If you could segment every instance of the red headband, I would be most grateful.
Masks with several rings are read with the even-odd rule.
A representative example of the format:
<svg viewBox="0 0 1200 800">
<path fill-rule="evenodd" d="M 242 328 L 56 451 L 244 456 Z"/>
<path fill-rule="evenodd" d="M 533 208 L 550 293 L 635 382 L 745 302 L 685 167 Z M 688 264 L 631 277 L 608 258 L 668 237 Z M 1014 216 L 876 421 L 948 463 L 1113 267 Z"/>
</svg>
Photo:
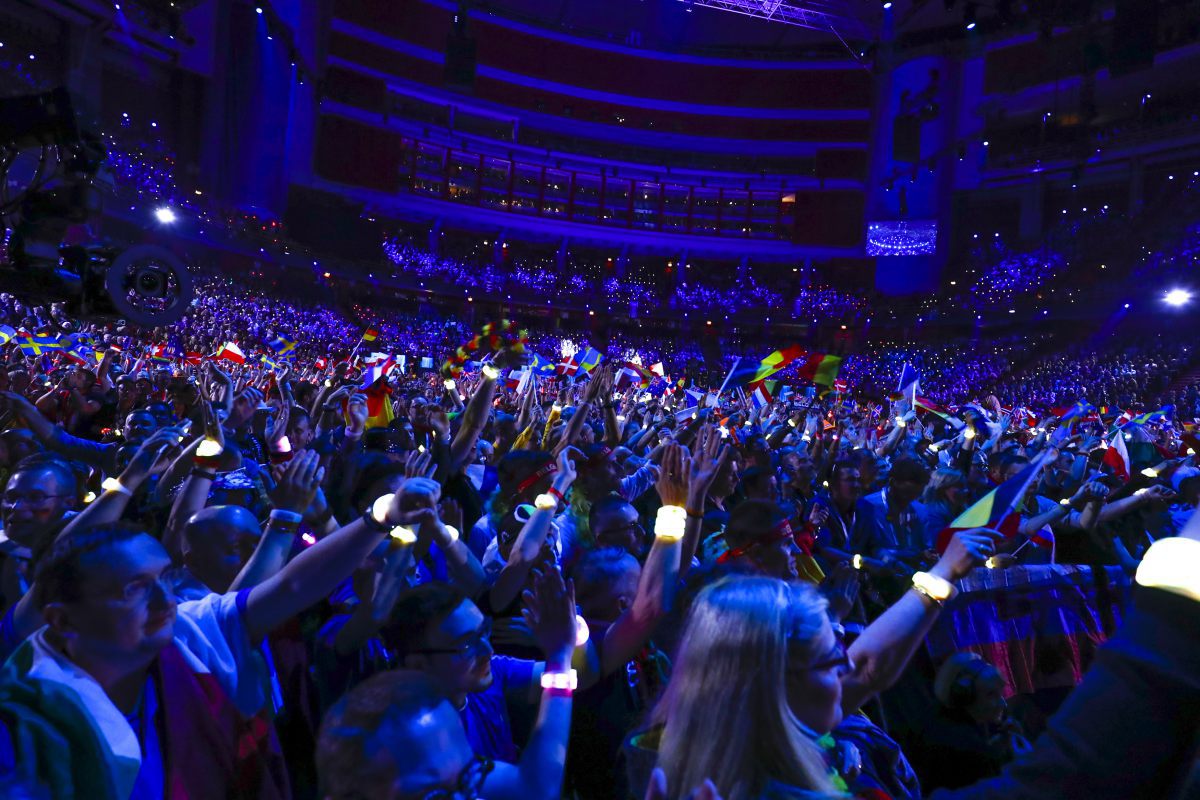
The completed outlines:
<svg viewBox="0 0 1200 800">
<path fill-rule="evenodd" d="M 517 487 L 514 493 L 514 497 L 519 495 L 535 485 L 543 478 L 557 471 L 558 468 L 556 462 L 552 460 L 524 479 Z"/>
<path fill-rule="evenodd" d="M 723 564 L 746 555 L 756 547 L 778 541 L 795 539 L 789 520 L 785 518 L 766 531 L 760 536 L 741 547 L 729 549 L 717 559 L 717 564 Z"/>
</svg>

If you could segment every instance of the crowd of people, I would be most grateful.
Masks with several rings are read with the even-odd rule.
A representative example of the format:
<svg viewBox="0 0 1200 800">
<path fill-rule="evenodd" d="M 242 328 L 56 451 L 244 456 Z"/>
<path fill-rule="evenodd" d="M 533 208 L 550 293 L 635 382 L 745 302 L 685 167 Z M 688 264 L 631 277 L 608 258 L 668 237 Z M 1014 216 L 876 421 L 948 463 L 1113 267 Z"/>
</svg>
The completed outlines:
<svg viewBox="0 0 1200 800">
<path fill-rule="evenodd" d="M 1194 795 L 1194 748 L 1200 720 L 1200 516 L 1196 388 L 1175 380 L 1190 362 L 1186 347 L 1156 341 L 1049 352 L 1046 340 L 998 340 L 965 355 L 964 345 L 876 347 L 843 362 L 843 387 L 805 385 L 792 365 L 774 375 L 796 392 L 758 404 L 743 390 L 701 398 L 630 383 L 625 361 L 663 364 L 659 387 L 675 387 L 701 352 L 669 337 L 616 335 L 592 371 L 511 381 L 511 371 L 537 351 L 557 361 L 566 335 L 586 347 L 584 333 L 531 329 L 523 346 L 491 330 L 477 341 L 489 359 L 451 378 L 435 368 L 480 331 L 462 319 L 321 306 L 210 283 L 178 324 L 157 331 L 70 317 L 64 307 L 0 295 L 0 326 L 86 342 L 95 358 L 6 335 L 0 380 L 0 783 L 5 797 L 172 798 L 726 798 L 1159 798 Z M 1026 569 L 1068 563 L 1137 576 L 1135 605 L 1048 724 L 1019 719 L 1005 671 L 968 651 L 936 660 L 921 646 L 965 581 L 980 570 Z M 1010 515 L 963 516 L 979 500 L 1007 493 Z M 906 364 L 920 372 L 920 392 L 889 394 Z M 374 352 L 407 355 L 404 366 L 380 373 Z M 296 344 L 290 354 L 266 346 L 283 336 Z M 227 342 L 240 343 L 239 359 L 218 355 Z M 721 372 L 749 347 L 723 353 Z M 899 706 L 918 709 L 905 721 L 888 712 Z"/>
</svg>

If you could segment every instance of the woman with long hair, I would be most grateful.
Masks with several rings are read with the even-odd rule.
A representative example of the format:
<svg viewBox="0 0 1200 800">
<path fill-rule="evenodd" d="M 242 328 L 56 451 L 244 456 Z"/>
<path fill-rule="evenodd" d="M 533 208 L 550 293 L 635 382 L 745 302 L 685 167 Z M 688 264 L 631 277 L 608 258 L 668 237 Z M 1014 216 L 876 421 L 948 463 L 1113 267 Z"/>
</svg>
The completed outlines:
<svg viewBox="0 0 1200 800">
<path fill-rule="evenodd" d="M 960 470 L 948 467 L 940 467 L 933 472 L 921 498 L 921 502 L 925 507 L 927 531 L 932 538 L 951 523 L 968 505 L 969 497 L 966 475 Z"/>
<path fill-rule="evenodd" d="M 766 577 L 729 577 L 704 589 L 694 601 L 670 683 L 652 714 L 650 728 L 632 739 L 630 751 L 632 779 L 649 788 L 645 797 L 662 800 L 692 796 L 728 800 L 794 800 L 846 796 L 845 783 L 823 762 L 821 747 L 830 732 L 869 695 L 879 644 L 891 641 L 890 651 L 903 650 L 910 637 L 904 621 L 914 602 L 925 602 L 933 614 L 950 595 L 943 594 L 927 573 L 917 573 L 912 590 L 873 623 L 847 651 L 841 648 L 815 589 Z M 937 791 L 930 800 L 1060 799 L 1121 800 L 1186 796 L 1178 793 L 1195 761 L 1195 742 L 1200 729 L 1200 681 L 1194 668 L 1200 657 L 1200 581 L 1195 577 L 1200 558 L 1200 517 L 1197 513 L 1179 538 L 1161 540 L 1151 547 L 1139 569 L 1136 602 L 1118 633 L 1102 648 L 1091 668 L 1030 752 L 1014 761 L 1001 775 L 962 789 Z M 653 776 L 637 769 L 651 752 L 658 760 Z M 975 559 L 988 549 L 971 546 Z"/>
</svg>

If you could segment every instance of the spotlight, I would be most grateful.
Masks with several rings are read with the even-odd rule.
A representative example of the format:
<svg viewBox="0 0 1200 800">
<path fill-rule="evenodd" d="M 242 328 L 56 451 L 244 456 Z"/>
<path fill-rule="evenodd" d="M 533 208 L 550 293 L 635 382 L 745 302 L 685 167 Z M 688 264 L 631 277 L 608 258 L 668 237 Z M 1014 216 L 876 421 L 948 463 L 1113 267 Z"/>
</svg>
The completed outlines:
<svg viewBox="0 0 1200 800">
<path fill-rule="evenodd" d="M 1177 307 L 1185 305 L 1191 300 L 1192 296 L 1189 291 L 1182 289 L 1174 289 L 1167 292 L 1162 299 L 1169 305 Z"/>
<path fill-rule="evenodd" d="M 177 218 L 175 212 L 169 207 L 163 206 L 156 209 L 154 212 L 155 217 L 157 221 L 163 224 L 170 224 L 176 221 Z"/>
<path fill-rule="evenodd" d="M 256 14 L 262 15 L 261 14 L 263 13 L 263 9 L 260 7 L 256 7 L 255 10 Z"/>
<path fill-rule="evenodd" d="M 965 26 L 968 31 L 973 30 L 976 26 L 976 17 L 977 11 L 975 3 L 967 3 L 964 9 Z"/>
<path fill-rule="evenodd" d="M 882 6 L 884 10 L 888 10 L 892 8 L 893 3 L 889 0 L 884 0 Z"/>
</svg>

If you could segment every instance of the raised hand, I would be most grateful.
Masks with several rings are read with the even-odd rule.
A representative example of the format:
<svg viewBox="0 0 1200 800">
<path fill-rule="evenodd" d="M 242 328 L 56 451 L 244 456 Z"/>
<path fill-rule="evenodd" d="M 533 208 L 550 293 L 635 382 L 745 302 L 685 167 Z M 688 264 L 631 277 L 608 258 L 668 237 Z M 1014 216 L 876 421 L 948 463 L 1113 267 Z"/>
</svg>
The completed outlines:
<svg viewBox="0 0 1200 800">
<path fill-rule="evenodd" d="M 687 461 L 689 454 L 684 446 L 672 441 L 664 445 L 663 449 L 659 475 L 655 487 L 663 506 L 686 506 L 689 499 L 689 488 L 691 477 L 690 465 Z"/>
<path fill-rule="evenodd" d="M 533 587 L 523 592 L 524 605 L 521 616 L 533 634 L 548 662 L 558 667 L 569 665 L 576 640 L 576 607 L 573 583 L 569 581 L 564 582 L 560 572 L 552 566 L 533 570 Z"/>
<path fill-rule="evenodd" d="M 929 572 L 952 582 L 962 579 L 976 567 L 981 565 L 995 553 L 996 544 L 1004 538 L 1002 534 L 995 530 L 984 528 L 975 528 L 955 533 L 945 551 L 934 567 Z"/>
<path fill-rule="evenodd" d="M 432 455 L 428 452 L 410 451 L 405 458 L 404 469 L 405 478 L 431 478 L 435 468 L 433 462 Z"/>
<path fill-rule="evenodd" d="M 706 424 L 699 431 L 695 448 L 689 466 L 689 507 L 699 507 L 691 504 L 703 504 L 710 488 L 720 470 L 727 462 L 732 452 L 729 446 L 723 443 L 715 428 Z"/>
<path fill-rule="evenodd" d="M 179 431 L 172 428 L 164 428 L 155 432 L 142 443 L 120 476 L 121 483 L 131 490 L 135 489 L 149 477 L 166 454 L 176 448 Z"/>
<path fill-rule="evenodd" d="M 275 508 L 299 514 L 305 513 L 310 506 L 324 476 L 325 469 L 320 466 L 320 455 L 313 451 L 302 451 L 292 459 L 283 475 L 279 478 L 275 487 L 270 496 Z"/>
<path fill-rule="evenodd" d="M 347 406 L 347 414 L 348 420 L 347 427 L 347 431 L 361 434 L 365 429 L 366 421 L 368 417 L 367 400 L 366 395 L 362 394 L 354 394 L 350 399 Z"/>
</svg>

